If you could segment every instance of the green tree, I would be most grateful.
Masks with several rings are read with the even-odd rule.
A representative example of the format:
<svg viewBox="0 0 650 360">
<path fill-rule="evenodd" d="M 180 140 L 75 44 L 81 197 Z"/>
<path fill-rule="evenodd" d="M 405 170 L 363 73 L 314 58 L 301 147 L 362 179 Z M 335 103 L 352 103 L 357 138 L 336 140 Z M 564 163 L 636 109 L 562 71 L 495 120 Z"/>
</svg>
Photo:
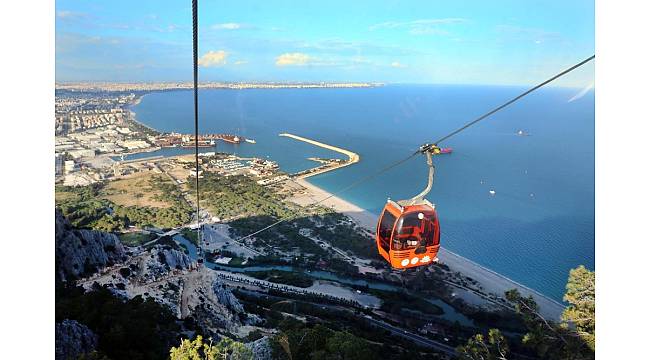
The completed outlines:
<svg viewBox="0 0 650 360">
<path fill-rule="evenodd" d="M 547 320 L 539 312 L 539 308 L 531 296 L 525 298 L 515 289 L 506 292 L 506 297 L 514 306 L 517 313 L 521 316 L 528 331 L 523 339 L 523 343 L 536 351 L 539 356 L 550 359 L 591 359 L 595 357 L 595 303 L 595 274 L 581 266 L 575 269 L 571 270 L 567 285 L 567 292 L 564 299 L 571 304 L 564 310 L 560 324 Z"/>
<path fill-rule="evenodd" d="M 277 358 L 294 360 L 299 359 L 330 360 L 371 360 L 379 358 L 379 354 L 374 351 L 372 345 L 365 340 L 346 331 L 334 331 L 320 324 L 310 328 L 299 322 L 289 318 L 282 321 L 279 325 L 282 332 L 274 338 L 271 344 Z"/>
<path fill-rule="evenodd" d="M 461 359 L 474 360 L 503 360 L 507 359 L 509 348 L 506 340 L 498 329 L 490 329 L 487 335 L 487 339 L 483 334 L 477 334 L 468 340 L 467 344 L 457 348 L 457 351 Z"/>
<path fill-rule="evenodd" d="M 199 335 L 194 340 L 182 339 L 179 348 L 173 347 L 170 350 L 170 359 L 175 360 L 253 360 L 253 354 L 251 350 L 247 348 L 244 344 L 225 337 L 221 339 L 218 343 L 213 344 L 212 339 L 208 339 L 208 343 L 203 341 L 203 337 Z"/>
<path fill-rule="evenodd" d="M 335 332 L 334 336 L 330 337 L 327 341 L 326 349 L 330 354 L 329 359 L 361 360 L 365 359 L 369 360 L 376 359 L 375 355 L 371 350 L 367 342 L 347 332 L 342 332 Z"/>
<path fill-rule="evenodd" d="M 112 360 L 104 354 L 100 352 L 96 351 L 92 351 L 92 352 L 79 355 L 76 360 Z"/>
<path fill-rule="evenodd" d="M 568 328 L 573 327 L 575 331 L 583 340 L 592 351 L 595 351 L 595 272 L 590 271 L 583 266 L 579 267 L 570 271 L 569 279 L 566 288 L 567 291 L 563 299 L 570 304 L 564 311 L 562 315 L 563 327 Z"/>
<path fill-rule="evenodd" d="M 117 297 L 107 288 L 94 285 L 91 291 L 87 291 L 83 288 L 74 286 L 66 287 L 60 287 L 56 289 L 55 317 L 57 322 L 67 319 L 73 319 L 88 326 L 98 337 L 97 351 L 109 358 L 114 360 L 129 359 L 160 359 L 166 357 L 170 346 L 174 343 L 180 329 L 175 316 L 168 307 L 161 305 L 151 298 L 143 299 L 140 295 L 128 300 Z"/>
</svg>

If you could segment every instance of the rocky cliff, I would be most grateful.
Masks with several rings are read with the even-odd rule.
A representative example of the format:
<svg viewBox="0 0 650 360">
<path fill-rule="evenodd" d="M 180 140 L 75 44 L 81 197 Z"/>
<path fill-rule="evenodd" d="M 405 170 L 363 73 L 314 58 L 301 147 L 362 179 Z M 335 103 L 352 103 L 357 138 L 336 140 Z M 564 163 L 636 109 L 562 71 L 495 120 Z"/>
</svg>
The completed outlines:
<svg viewBox="0 0 650 360">
<path fill-rule="evenodd" d="M 190 268 L 193 264 L 192 260 L 185 254 L 178 250 L 167 247 L 168 246 L 155 245 L 148 251 L 149 255 L 144 257 L 139 266 L 143 270 L 140 275 L 147 281 L 154 280 L 164 276 L 168 276 L 171 270 L 185 270 Z"/>
<path fill-rule="evenodd" d="M 216 279 L 212 284 L 213 293 L 214 293 L 219 303 L 223 305 L 232 311 L 237 314 L 245 312 L 243 306 L 230 290 L 226 286 L 221 280 Z"/>
<path fill-rule="evenodd" d="M 59 280 L 69 280 L 92 274 L 102 268 L 125 260 L 126 256 L 124 248 L 118 238 L 113 234 L 92 230 L 74 229 L 68 221 L 58 209 L 55 213 L 55 241 L 56 275 Z"/>
<path fill-rule="evenodd" d="M 263 321 L 255 314 L 247 314 L 242 305 L 224 282 L 217 277 L 217 273 L 211 269 L 197 266 L 188 256 L 181 252 L 164 245 L 155 245 L 151 248 L 134 254 L 119 266 L 110 268 L 80 280 L 79 284 L 89 290 L 95 283 L 108 288 L 116 295 L 129 299 L 138 296 L 152 298 L 159 303 L 169 307 L 181 320 L 192 317 L 205 333 L 215 335 L 220 332 L 237 333 L 242 326 L 259 324 Z"/>
<path fill-rule="evenodd" d="M 60 280 L 74 281 L 87 290 L 91 290 L 95 285 L 104 286 L 117 296 L 128 299 L 136 297 L 151 298 L 172 310 L 179 319 L 193 318 L 196 323 L 205 333 L 217 335 L 224 332 L 238 333 L 242 327 L 259 325 L 262 321 L 259 317 L 253 314 L 247 314 L 243 306 L 231 292 L 231 288 L 218 278 L 215 271 L 198 265 L 189 257 L 181 251 L 168 244 L 156 244 L 146 249 L 129 247 L 128 252 L 115 235 L 98 231 L 75 229 L 57 210 L 55 239 L 56 253 L 56 274 Z"/>
<path fill-rule="evenodd" d="M 253 358 L 256 360 L 273 360 L 272 353 L 272 349 L 268 337 L 263 337 L 257 340 L 246 344 L 246 345 L 253 353 Z"/>
<path fill-rule="evenodd" d="M 77 359 L 80 355 L 90 353 L 96 349 L 98 340 L 96 335 L 86 326 L 74 320 L 70 320 L 66 319 L 61 322 L 56 324 L 55 341 L 55 359 L 60 360 Z"/>
</svg>

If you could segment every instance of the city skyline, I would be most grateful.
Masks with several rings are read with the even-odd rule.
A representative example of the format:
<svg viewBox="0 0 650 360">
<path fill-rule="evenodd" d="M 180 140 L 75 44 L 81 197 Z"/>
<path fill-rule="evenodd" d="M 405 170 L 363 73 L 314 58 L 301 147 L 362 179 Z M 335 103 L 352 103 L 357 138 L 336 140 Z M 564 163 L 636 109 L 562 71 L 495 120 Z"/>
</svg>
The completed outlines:
<svg viewBox="0 0 650 360">
<path fill-rule="evenodd" d="M 356 82 L 527 85 L 537 82 L 594 53 L 594 2 L 552 2 L 519 4 L 513 1 L 504 1 L 495 6 L 478 2 L 455 4 L 419 2 L 406 4 L 359 2 L 303 3 L 298 7 L 288 2 L 257 4 L 245 1 L 232 4 L 204 0 L 199 3 L 199 56 L 201 81 L 286 82 Z M 190 2 L 171 2 L 162 7 L 155 2 L 145 1 L 134 4 L 118 1 L 108 3 L 83 3 L 63 0 L 56 2 L 56 81 L 103 81 L 120 82 L 191 81 L 191 21 Z M 585 88 L 593 86 L 594 65 L 590 65 L 553 85 Z"/>
</svg>

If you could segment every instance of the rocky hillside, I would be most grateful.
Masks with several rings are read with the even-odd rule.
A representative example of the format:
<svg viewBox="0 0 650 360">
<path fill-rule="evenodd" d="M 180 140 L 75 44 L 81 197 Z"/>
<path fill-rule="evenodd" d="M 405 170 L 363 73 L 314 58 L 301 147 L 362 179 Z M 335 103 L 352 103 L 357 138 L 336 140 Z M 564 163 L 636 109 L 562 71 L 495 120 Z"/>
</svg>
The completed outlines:
<svg viewBox="0 0 650 360">
<path fill-rule="evenodd" d="M 272 360 L 273 358 L 272 354 L 272 350 L 269 339 L 268 337 L 263 337 L 257 340 L 246 344 L 246 345 L 253 353 L 253 358 L 256 360 Z"/>
<path fill-rule="evenodd" d="M 141 313 L 169 313 L 159 319 L 153 319 L 148 315 L 138 321 L 148 326 L 151 321 L 165 323 L 171 332 L 177 332 L 189 337 L 196 331 L 217 338 L 224 335 L 244 338 L 264 321 L 256 315 L 248 313 L 231 291 L 231 287 L 217 276 L 217 272 L 197 264 L 177 246 L 172 243 L 162 243 L 149 246 L 145 249 L 124 247 L 116 235 L 92 230 L 75 229 L 57 210 L 55 239 L 56 255 L 56 277 L 68 284 L 59 283 L 57 311 L 61 311 L 57 326 L 57 356 L 76 358 L 78 354 L 88 353 L 97 347 L 97 339 L 106 346 L 106 338 L 117 339 L 131 333 L 115 332 L 111 324 L 116 321 L 128 328 L 129 319 L 120 318 L 120 313 L 96 313 L 88 303 L 131 311 L 131 316 L 139 317 Z M 148 349 L 109 349 L 99 347 L 99 351 L 122 358 L 131 354 L 146 352 Z M 252 349 L 263 359 L 269 357 L 268 341 L 257 341 Z M 165 340 L 153 345 L 155 352 L 167 352 Z M 160 312 L 151 304 L 165 308 Z M 191 324 L 185 329 L 184 323 Z M 80 287 L 71 287 L 72 283 Z"/>
<path fill-rule="evenodd" d="M 123 246 L 117 237 L 113 234 L 92 230 L 74 229 L 58 209 L 55 213 L 55 245 L 56 273 L 57 279 L 65 281 L 75 279 L 92 274 L 102 268 L 121 262 L 126 259 L 126 254 Z"/>
<path fill-rule="evenodd" d="M 86 326 L 74 320 L 65 319 L 61 322 L 56 324 L 55 343 L 55 359 L 59 360 L 76 359 L 81 355 L 89 353 L 96 349 L 98 340 L 96 335 Z"/>
<path fill-rule="evenodd" d="M 154 245 L 151 249 L 134 254 L 118 266 L 110 267 L 89 277 L 79 280 L 78 284 L 89 290 L 96 284 L 106 287 L 118 296 L 129 299 L 139 296 L 150 298 L 168 307 L 179 319 L 194 318 L 205 333 L 216 335 L 225 331 L 238 334 L 241 328 L 261 323 L 261 319 L 255 315 L 246 313 L 242 305 L 213 270 L 198 266 L 184 253 L 164 245 Z"/>
</svg>

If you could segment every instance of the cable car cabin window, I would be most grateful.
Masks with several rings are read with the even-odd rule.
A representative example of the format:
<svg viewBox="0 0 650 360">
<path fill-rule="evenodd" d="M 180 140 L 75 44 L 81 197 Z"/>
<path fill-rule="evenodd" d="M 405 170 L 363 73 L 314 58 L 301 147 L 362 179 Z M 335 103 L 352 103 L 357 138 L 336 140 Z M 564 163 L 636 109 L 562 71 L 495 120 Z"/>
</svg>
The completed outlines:
<svg viewBox="0 0 650 360">
<path fill-rule="evenodd" d="M 409 250 L 414 249 L 422 244 L 425 246 L 434 246 L 435 228 L 435 215 L 431 212 L 422 213 L 416 212 L 414 213 L 407 213 L 400 218 L 395 229 L 395 234 L 393 240 L 393 250 Z"/>
<path fill-rule="evenodd" d="M 381 221 L 378 228 L 378 233 L 380 240 L 380 244 L 387 253 L 389 250 L 391 234 L 396 220 L 396 218 L 393 214 L 388 211 L 384 211 Z"/>
</svg>

